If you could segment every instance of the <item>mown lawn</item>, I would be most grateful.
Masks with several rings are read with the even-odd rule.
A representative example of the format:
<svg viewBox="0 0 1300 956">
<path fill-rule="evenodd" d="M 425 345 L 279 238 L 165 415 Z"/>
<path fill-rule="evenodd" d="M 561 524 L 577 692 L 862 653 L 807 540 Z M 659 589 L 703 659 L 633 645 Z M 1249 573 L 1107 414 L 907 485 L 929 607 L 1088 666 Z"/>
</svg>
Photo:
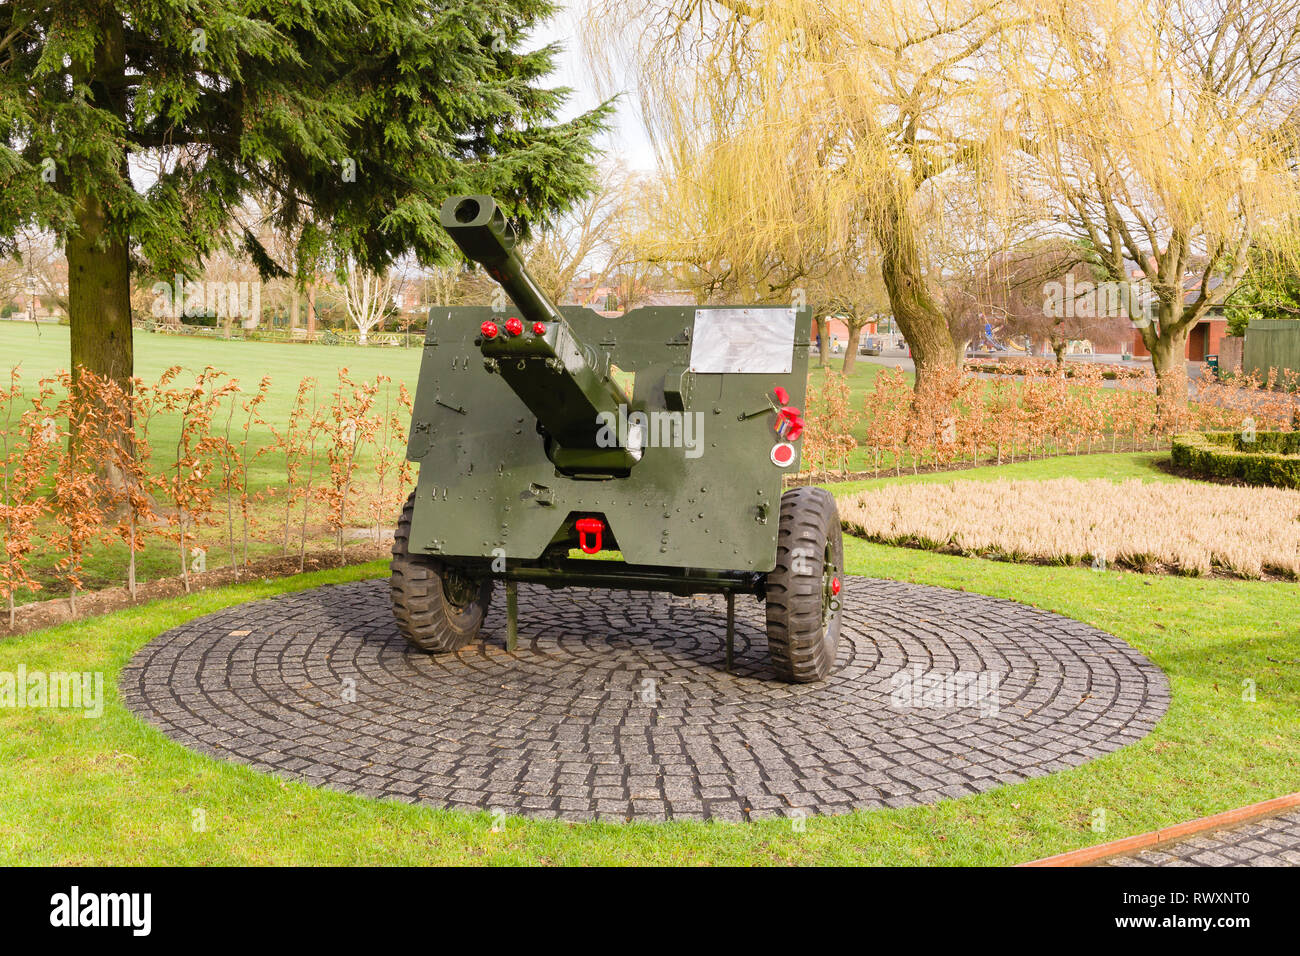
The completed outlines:
<svg viewBox="0 0 1300 956">
<path fill-rule="evenodd" d="M 1042 480 L 1054 478 L 1071 477 L 1081 479 L 1107 478 L 1117 481 L 1133 478 L 1149 481 L 1182 481 L 1158 465 L 1169 460 L 1168 452 L 1124 452 L 1085 455 L 1066 455 L 1008 463 L 913 474 L 905 469 L 898 476 L 892 471 L 882 470 L 880 477 L 822 484 L 838 496 L 882 486 L 886 484 L 943 483 L 959 480 L 985 481 L 1000 480 Z"/>
<path fill-rule="evenodd" d="M 1300 599 L 1295 584 L 1164 577 L 1076 568 L 1023 566 L 881 546 L 847 539 L 845 560 L 851 573 L 939 585 L 1010 598 L 1076 618 L 1122 637 L 1166 670 L 1174 693 L 1170 711 L 1152 734 L 1137 744 L 1069 771 L 936 806 L 808 819 L 803 833 L 784 820 L 756 823 L 570 824 L 512 818 L 495 834 L 490 817 L 380 802 L 315 789 L 193 754 L 135 719 L 117 700 L 116 675 L 136 650 L 163 630 L 224 606 L 321 584 L 386 575 L 383 563 L 225 588 L 0 642 L 0 670 L 105 670 L 109 702 L 102 720 L 23 710 L 0 710 L 0 863 L 165 864 L 423 863 L 698 864 L 848 863 L 1008 864 L 1129 835 L 1300 789 Z M 1148 456 L 1096 456 L 1106 467 L 1142 473 Z M 1106 808 L 1107 832 L 1090 830 L 1096 808 Z M 206 831 L 191 830 L 195 809 L 206 813 Z M 1069 458 L 1084 470 L 1103 466 L 1097 461 Z M 967 472 L 938 478 L 986 477 Z M 1255 700 L 1242 692 L 1253 681 Z"/>
</svg>

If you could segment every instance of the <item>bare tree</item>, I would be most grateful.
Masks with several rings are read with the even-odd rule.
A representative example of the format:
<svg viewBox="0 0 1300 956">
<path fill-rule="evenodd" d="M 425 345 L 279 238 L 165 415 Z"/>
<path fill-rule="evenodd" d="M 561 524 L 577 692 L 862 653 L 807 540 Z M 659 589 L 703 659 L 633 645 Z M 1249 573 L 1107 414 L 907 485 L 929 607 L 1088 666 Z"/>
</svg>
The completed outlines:
<svg viewBox="0 0 1300 956">
<path fill-rule="evenodd" d="M 0 259 L 0 309 L 8 306 L 25 291 L 25 268 L 21 260 L 11 259 Z"/>
<path fill-rule="evenodd" d="M 845 323 L 848 333 L 842 371 L 847 374 L 854 370 L 862 331 L 877 315 L 889 309 L 889 297 L 881 275 L 879 251 L 869 244 L 843 249 L 838 254 L 828 258 L 824 265 L 808 283 L 807 296 L 821 322 L 832 317 Z M 823 351 L 829 348 L 829 336 L 824 333 L 819 337 Z"/>
<path fill-rule="evenodd" d="M 538 230 L 524 251 L 530 272 L 554 303 L 563 304 L 568 301 L 576 279 L 582 273 L 587 272 L 598 286 L 604 285 L 629 258 L 629 223 L 631 199 L 638 179 L 619 164 L 606 164 L 600 170 L 596 188 L 590 195 L 578 202 L 570 212 Z"/>
<path fill-rule="evenodd" d="M 46 305 L 67 313 L 68 303 L 67 264 L 62 250 L 53 234 L 35 229 L 20 230 L 14 237 L 13 245 L 17 253 L 16 257 L 0 261 L 0 305 L 6 304 L 21 295 L 26 297 L 30 286 L 34 288 L 36 296 Z"/>
<path fill-rule="evenodd" d="M 1110 297 L 1098 294 L 1097 269 L 1088 250 L 1061 238 L 1027 242 L 992 256 L 967 278 L 965 287 L 979 315 L 981 327 L 985 321 L 1009 334 L 1026 336 L 1033 344 L 1046 343 L 1061 363 L 1070 341 L 1099 339 L 1113 341 L 1127 321 L 1110 310 Z"/>
<path fill-rule="evenodd" d="M 360 344 L 367 345 L 370 331 L 374 329 L 392 307 L 394 294 L 398 287 L 398 281 L 392 271 L 382 276 L 351 264 L 343 283 L 344 300 L 349 319 L 358 328 Z"/>
</svg>

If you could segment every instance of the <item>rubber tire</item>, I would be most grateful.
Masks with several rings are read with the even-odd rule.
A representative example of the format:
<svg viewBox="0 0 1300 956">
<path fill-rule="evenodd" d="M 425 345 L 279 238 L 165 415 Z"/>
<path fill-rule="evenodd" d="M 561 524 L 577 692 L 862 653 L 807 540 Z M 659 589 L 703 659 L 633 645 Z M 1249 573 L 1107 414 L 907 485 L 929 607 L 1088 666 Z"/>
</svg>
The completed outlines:
<svg viewBox="0 0 1300 956">
<path fill-rule="evenodd" d="M 843 547 L 838 510 L 833 496 L 823 488 L 799 487 L 785 491 L 782 497 L 778 533 L 777 562 L 766 582 L 766 618 L 770 659 L 779 679 L 794 683 L 806 683 L 824 680 L 833 670 L 838 652 L 842 606 L 829 614 L 823 628 L 822 613 L 822 593 L 826 548 L 830 545 L 832 562 L 842 575 Z M 804 549 L 812 573 L 795 573 L 796 549 Z"/>
<path fill-rule="evenodd" d="M 492 579 L 484 577 L 475 600 L 461 608 L 447 600 L 443 585 L 443 565 L 434 559 L 421 555 L 410 555 L 408 548 L 415 493 L 404 504 L 395 533 L 391 565 L 391 601 L 399 631 L 412 646 L 427 653 L 446 653 L 458 650 L 476 638 L 490 604 L 492 589 Z"/>
</svg>

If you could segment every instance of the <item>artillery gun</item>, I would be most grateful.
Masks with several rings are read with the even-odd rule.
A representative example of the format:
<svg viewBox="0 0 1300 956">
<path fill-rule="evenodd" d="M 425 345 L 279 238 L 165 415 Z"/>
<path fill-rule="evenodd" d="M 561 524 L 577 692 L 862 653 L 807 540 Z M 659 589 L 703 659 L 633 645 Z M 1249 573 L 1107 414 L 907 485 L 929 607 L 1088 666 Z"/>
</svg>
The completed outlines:
<svg viewBox="0 0 1300 956">
<path fill-rule="evenodd" d="M 725 595 L 727 612 L 726 664 L 732 666 L 735 595 L 748 593 L 766 602 L 767 635 L 772 665 L 780 678 L 798 683 L 824 679 L 834 667 L 840 633 L 842 544 L 837 507 L 829 492 L 808 486 L 783 490 L 783 477 L 799 468 L 811 316 L 806 309 L 759 306 L 712 308 L 651 305 L 611 319 L 585 307 L 558 308 L 543 294 L 516 252 L 516 235 L 492 197 L 454 196 L 441 207 L 440 222 L 467 258 L 482 265 L 509 297 L 502 309 L 434 307 L 429 314 L 407 455 L 419 468 L 418 485 L 404 507 L 394 539 L 391 592 L 398 628 L 414 647 L 433 653 L 456 651 L 476 637 L 492 598 L 494 579 L 505 583 L 508 647 L 517 641 L 516 583 Z"/>
</svg>

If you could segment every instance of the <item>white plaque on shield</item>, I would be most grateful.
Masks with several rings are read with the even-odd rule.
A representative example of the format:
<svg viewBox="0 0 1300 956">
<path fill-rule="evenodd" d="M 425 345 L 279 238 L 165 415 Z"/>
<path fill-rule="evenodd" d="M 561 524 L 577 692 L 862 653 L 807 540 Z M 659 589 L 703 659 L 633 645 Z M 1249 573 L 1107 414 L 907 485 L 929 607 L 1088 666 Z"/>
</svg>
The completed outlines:
<svg viewBox="0 0 1300 956">
<path fill-rule="evenodd" d="M 778 374 L 791 373 L 795 332 L 796 309 L 752 307 L 748 308 L 697 308 L 692 343 L 690 371 L 698 373 L 757 373 Z"/>
</svg>

